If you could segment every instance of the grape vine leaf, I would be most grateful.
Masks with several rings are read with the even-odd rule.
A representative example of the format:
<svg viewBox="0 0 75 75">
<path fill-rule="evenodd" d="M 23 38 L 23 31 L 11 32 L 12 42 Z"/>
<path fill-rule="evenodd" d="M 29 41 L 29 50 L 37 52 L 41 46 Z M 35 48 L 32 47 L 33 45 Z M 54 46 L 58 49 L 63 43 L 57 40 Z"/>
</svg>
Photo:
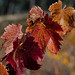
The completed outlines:
<svg viewBox="0 0 75 75">
<path fill-rule="evenodd" d="M 35 14 L 35 15 L 40 17 L 40 18 L 44 16 L 43 10 L 38 6 L 37 8 L 36 6 L 34 7 L 29 11 L 30 15 Z"/>
<path fill-rule="evenodd" d="M 31 70 L 35 70 L 39 69 L 41 65 L 37 63 L 39 62 L 36 62 L 41 60 L 42 62 L 43 58 L 43 53 L 39 46 L 38 47 L 38 43 L 34 42 L 33 43 L 34 38 L 30 36 L 27 36 L 24 42 L 23 43 L 17 39 L 15 41 L 13 44 L 14 46 L 14 50 L 10 53 L 8 55 L 6 59 L 6 61 L 8 61 L 12 66 L 16 72 L 16 75 L 20 75 L 24 73 L 24 71 L 25 67 Z"/>
<path fill-rule="evenodd" d="M 48 47 L 52 52 L 57 53 L 59 51 L 60 47 L 59 45 L 61 44 L 58 42 L 62 40 L 58 33 L 57 34 L 57 30 L 58 32 L 62 31 L 62 29 L 60 25 L 56 22 L 53 22 L 51 18 L 50 18 L 48 14 L 47 13 L 44 17 L 43 21 L 38 23 L 36 23 L 32 26 L 29 26 L 26 30 L 26 32 L 31 32 L 31 37 L 32 35 L 35 39 L 33 40 L 36 42 L 38 42 L 38 44 L 43 51 L 44 52 L 46 51 L 46 47 L 48 43 Z M 49 42 L 50 38 L 52 43 L 50 44 Z M 34 27 L 35 27 L 35 28 L 34 29 Z M 51 46 L 52 46 L 52 47 L 51 48 Z"/>
<path fill-rule="evenodd" d="M 1 64 L 3 63 L 0 62 L 0 75 L 9 75 L 7 71 L 7 69 L 5 69 L 5 66 Z"/>
<path fill-rule="evenodd" d="M 6 51 L 5 52 L 6 54 L 10 53 L 13 49 L 13 42 L 16 38 L 17 36 L 19 40 L 20 38 L 21 40 L 21 38 L 23 34 L 21 30 L 22 29 L 22 25 L 21 25 L 17 23 L 16 25 L 13 24 L 8 26 L 5 28 L 4 28 L 6 32 L 4 32 L 2 36 L 1 37 L 1 38 L 6 40 L 4 46 L 5 48 L 6 46 Z"/>
<path fill-rule="evenodd" d="M 59 51 L 61 43 L 58 41 L 62 41 L 63 40 L 59 34 L 56 32 L 62 32 L 62 29 L 60 25 L 56 22 L 52 21 L 52 17 L 51 19 L 47 13 L 44 19 L 44 24 L 45 24 L 50 36 L 50 37 L 47 47 L 48 45 L 48 49 L 52 51 L 51 52 L 55 53 L 56 55 L 58 51 Z"/>
<path fill-rule="evenodd" d="M 38 6 L 37 8 L 36 6 L 32 8 L 31 9 L 29 12 L 30 14 L 28 20 L 27 18 L 27 23 L 29 26 L 34 23 L 40 18 L 42 19 L 44 17 L 44 13 L 42 9 Z"/>
<path fill-rule="evenodd" d="M 49 11 L 51 12 L 51 16 L 53 20 L 53 21 L 57 21 L 61 26 L 63 30 L 64 31 L 60 33 L 60 35 L 65 36 L 68 32 L 72 30 L 73 27 L 75 27 L 74 17 L 73 16 L 75 13 L 75 11 L 73 7 L 69 7 L 65 9 L 66 6 L 66 4 L 62 10 L 62 2 L 59 0 L 59 1 L 53 4 L 49 7 Z"/>
</svg>

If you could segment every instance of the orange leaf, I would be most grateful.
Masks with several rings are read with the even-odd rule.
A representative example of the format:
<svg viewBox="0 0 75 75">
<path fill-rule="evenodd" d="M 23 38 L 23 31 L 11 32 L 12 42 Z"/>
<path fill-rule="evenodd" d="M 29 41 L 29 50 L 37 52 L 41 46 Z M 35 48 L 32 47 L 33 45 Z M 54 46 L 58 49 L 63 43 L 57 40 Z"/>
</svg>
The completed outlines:
<svg viewBox="0 0 75 75">
<path fill-rule="evenodd" d="M 75 27 L 74 21 L 74 17 L 73 16 L 75 13 L 75 12 L 74 8 L 70 7 L 69 7 L 65 9 L 66 6 L 66 4 L 62 10 L 62 2 L 59 0 L 59 1 L 53 4 L 49 7 L 49 11 L 51 11 L 51 14 L 53 21 L 57 21 L 61 26 L 63 30 L 63 32 L 60 32 L 60 36 L 61 34 L 62 36 L 66 34 L 67 34 L 67 32 L 71 31 L 73 27 Z"/>
<path fill-rule="evenodd" d="M 0 63 L 0 75 L 9 75 L 7 71 L 7 69 L 5 69 L 5 66 L 1 64 L 3 63 Z"/>
<path fill-rule="evenodd" d="M 48 43 L 48 48 L 49 48 L 49 50 L 51 50 L 52 52 L 57 53 L 59 50 L 60 49 L 60 46 L 61 45 L 59 41 L 61 41 L 62 40 L 58 33 L 57 33 L 58 30 L 59 32 L 62 31 L 61 26 L 57 22 L 52 21 L 52 19 L 49 16 L 48 14 L 45 15 L 44 20 L 42 22 L 36 23 L 33 26 L 30 26 L 26 29 L 26 32 L 31 32 L 31 36 L 33 36 L 35 39 L 34 40 L 35 42 L 38 42 L 39 47 L 40 46 L 40 48 L 42 48 L 43 51 L 44 53 L 46 51 L 46 47 Z M 49 42 L 51 42 L 51 44 Z M 50 39 L 51 39 L 51 40 Z M 50 40 L 50 41 L 49 41 Z"/>
<path fill-rule="evenodd" d="M 46 48 L 46 47 L 50 37 L 50 35 L 46 29 L 45 25 L 42 23 L 41 23 L 32 31 L 31 36 L 32 36 L 36 39 L 33 40 L 36 42 L 38 42 L 38 44 L 43 50 L 44 53 Z"/>
</svg>

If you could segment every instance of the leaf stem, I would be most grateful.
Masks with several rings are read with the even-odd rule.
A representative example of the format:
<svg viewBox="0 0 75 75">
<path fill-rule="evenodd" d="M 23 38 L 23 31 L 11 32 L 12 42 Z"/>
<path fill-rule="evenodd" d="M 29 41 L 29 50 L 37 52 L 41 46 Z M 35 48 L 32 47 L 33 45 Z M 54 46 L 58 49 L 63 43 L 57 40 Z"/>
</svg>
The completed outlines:
<svg viewBox="0 0 75 75">
<path fill-rule="evenodd" d="M 66 8 L 66 4 L 63 8 L 64 10 Z"/>
</svg>

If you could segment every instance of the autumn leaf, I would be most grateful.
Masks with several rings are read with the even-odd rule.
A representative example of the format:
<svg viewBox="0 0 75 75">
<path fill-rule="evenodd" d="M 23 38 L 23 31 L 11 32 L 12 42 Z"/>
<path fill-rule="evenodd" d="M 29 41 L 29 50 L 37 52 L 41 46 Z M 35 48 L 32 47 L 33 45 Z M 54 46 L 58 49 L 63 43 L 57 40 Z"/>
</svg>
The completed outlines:
<svg viewBox="0 0 75 75">
<path fill-rule="evenodd" d="M 15 25 L 14 24 L 7 26 L 5 29 L 6 33 L 5 31 L 2 36 L 1 37 L 1 38 L 6 40 L 4 46 L 5 48 L 6 46 L 6 52 L 5 50 L 6 54 L 10 53 L 13 49 L 13 42 L 16 38 L 17 36 L 19 40 L 20 38 L 21 40 L 21 38 L 23 34 L 21 30 L 22 29 L 22 25 L 18 24 Z"/>
<path fill-rule="evenodd" d="M 48 32 L 49 32 L 50 36 L 50 38 L 47 45 L 49 50 L 51 50 L 51 52 L 55 53 L 56 55 L 58 51 L 59 51 L 61 43 L 59 42 L 63 40 L 62 39 L 61 36 L 56 32 L 62 32 L 62 29 L 60 25 L 56 22 L 52 21 L 52 17 L 51 19 L 47 13 L 44 19 L 44 23 L 46 27 Z"/>
<path fill-rule="evenodd" d="M 16 72 L 16 75 L 20 75 L 24 73 L 25 67 L 31 70 L 35 70 L 39 69 L 41 65 L 39 65 L 37 61 L 40 61 L 41 60 L 42 62 L 43 58 L 43 53 L 39 46 L 38 47 L 38 43 L 34 42 L 33 43 L 34 38 L 30 36 L 28 36 L 26 37 L 25 35 L 26 38 L 24 42 L 21 42 L 22 38 L 19 42 L 19 38 L 18 40 L 17 38 L 13 44 L 14 46 L 14 50 L 10 53 L 8 55 L 6 59 L 6 61 L 8 61 L 12 66 Z"/>
<path fill-rule="evenodd" d="M 57 30 L 59 32 L 62 31 L 61 26 L 57 22 L 53 22 L 52 19 L 50 18 L 49 15 L 47 14 L 45 16 L 42 22 L 36 23 L 33 26 L 29 26 L 26 31 L 31 32 L 31 36 L 33 36 L 35 39 L 34 39 L 35 42 L 38 42 L 38 44 L 40 47 L 43 50 L 44 53 L 46 51 L 46 47 L 48 43 L 48 47 L 52 52 L 57 53 L 59 50 L 60 49 L 60 45 L 61 45 L 59 41 L 61 41 L 62 40 L 58 33 L 57 33 Z M 51 41 L 51 44 L 50 44 Z M 36 27 L 35 26 L 36 26 Z M 34 27 L 35 27 L 35 28 Z M 50 41 L 49 41 L 50 40 Z"/>
<path fill-rule="evenodd" d="M 9 75 L 7 71 L 7 69 L 5 69 L 5 66 L 1 64 L 3 63 L 0 62 L 0 75 Z"/>
<path fill-rule="evenodd" d="M 47 44 L 50 37 L 50 36 L 46 29 L 44 24 L 42 23 L 41 23 L 31 32 L 31 36 L 33 36 L 35 38 L 34 41 L 39 43 L 37 44 L 39 45 L 42 50 L 43 48 L 43 52 L 46 52 L 44 51 L 46 48 Z"/>
<path fill-rule="evenodd" d="M 66 7 L 66 4 L 62 10 L 62 2 L 59 0 L 59 1 L 53 4 L 49 7 L 49 11 L 51 12 L 51 16 L 53 20 L 53 21 L 57 21 L 61 26 L 63 30 L 63 32 L 60 32 L 60 35 L 64 36 L 65 35 L 70 31 L 71 31 L 73 27 L 75 27 L 74 19 L 73 15 L 75 14 L 75 11 L 73 7 L 64 8 Z"/>
<path fill-rule="evenodd" d="M 29 17 L 26 22 L 27 22 L 27 23 L 29 26 L 33 24 L 38 21 L 40 21 L 39 18 L 42 19 L 44 17 L 44 13 L 42 9 L 38 6 L 37 8 L 36 6 L 32 8 L 31 9 L 29 12 L 30 13 Z"/>
<path fill-rule="evenodd" d="M 36 6 L 34 7 L 29 11 L 30 15 L 34 14 L 40 16 L 38 17 L 43 17 L 44 16 L 43 11 L 39 6 L 37 8 Z"/>
</svg>

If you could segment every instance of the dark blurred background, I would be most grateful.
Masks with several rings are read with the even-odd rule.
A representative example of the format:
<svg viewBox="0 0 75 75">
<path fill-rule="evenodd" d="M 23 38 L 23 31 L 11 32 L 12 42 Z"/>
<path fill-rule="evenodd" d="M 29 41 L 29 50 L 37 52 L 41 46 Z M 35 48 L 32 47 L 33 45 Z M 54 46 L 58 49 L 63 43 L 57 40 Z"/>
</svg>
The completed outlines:
<svg viewBox="0 0 75 75">
<path fill-rule="evenodd" d="M 59 0 L 0 0 L 0 15 L 2 15 L 11 14 L 24 12 L 30 10 L 30 8 L 36 5 L 36 6 L 40 6 L 43 10 L 47 10 L 49 6 L 50 5 L 55 2 Z M 75 0 L 61 0 L 63 1 L 63 5 L 67 4 L 65 5 L 70 6 L 71 6 L 75 7 Z"/>
<path fill-rule="evenodd" d="M 25 69 L 25 74 L 23 75 L 75 75 L 75 27 L 73 30 L 66 35 L 66 37 L 63 37 L 63 42 L 61 42 L 62 44 L 61 48 L 57 55 L 54 54 L 47 50 L 47 51 L 44 56 L 45 56 L 44 59 L 45 60 L 41 63 L 42 65 L 40 69 L 35 71 L 30 71 L 32 70 Z M 24 33 L 27 26 L 26 19 L 27 19 L 29 14 L 29 10 L 34 6 L 37 5 L 35 6 L 40 6 L 42 9 L 50 14 L 50 12 L 48 12 L 48 9 L 51 4 L 56 2 L 59 0 L 0 0 L 0 36 L 3 34 L 4 30 L 5 27 L 10 24 L 14 24 L 18 23 L 22 24 L 23 28 L 22 30 Z M 63 4 L 63 8 L 65 4 L 67 7 L 70 6 L 74 7 L 75 9 L 75 0 L 62 0 Z M 4 56 L 5 56 L 5 49 L 4 49 L 0 50 L 0 58 Z M 0 37 L 0 48 L 2 47 L 1 46 L 4 40 L 3 41 Z"/>
</svg>

